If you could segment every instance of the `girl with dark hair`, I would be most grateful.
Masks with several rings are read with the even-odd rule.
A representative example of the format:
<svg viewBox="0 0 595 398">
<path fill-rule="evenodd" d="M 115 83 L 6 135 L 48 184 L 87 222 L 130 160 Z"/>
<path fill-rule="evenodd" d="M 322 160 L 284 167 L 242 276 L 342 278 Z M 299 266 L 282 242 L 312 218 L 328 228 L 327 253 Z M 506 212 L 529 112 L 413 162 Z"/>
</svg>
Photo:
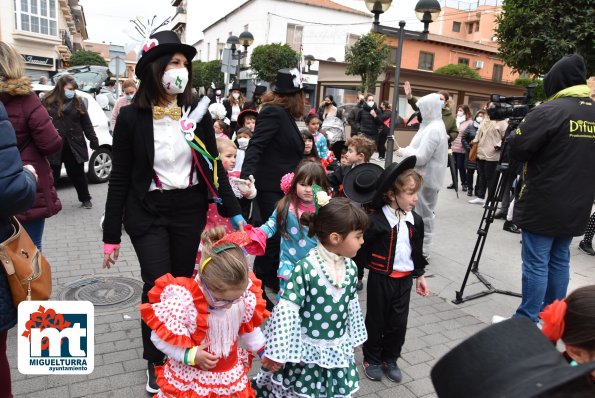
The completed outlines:
<svg viewBox="0 0 595 398">
<path fill-rule="evenodd" d="M 242 168 L 241 179 L 249 179 L 250 175 L 254 176 L 258 193 L 256 198 L 260 213 L 264 219 L 268 218 L 273 212 L 277 203 L 284 195 L 279 186 L 279 182 L 285 174 L 293 172 L 303 158 L 304 150 L 304 141 L 295 120 L 304 116 L 304 95 L 302 91 L 298 70 L 281 69 L 277 74 L 277 78 L 272 91 L 267 92 L 262 96 L 263 106 L 258 115 L 258 122 L 245 154 L 245 158 Z M 276 292 L 279 288 L 277 277 L 277 270 L 279 262 L 279 237 L 267 240 L 267 251 L 265 256 L 257 257 L 254 266 L 255 275 L 267 286 Z M 267 301 L 268 308 L 272 310 L 272 302 Z"/>
<path fill-rule="evenodd" d="M 321 159 L 327 159 L 329 149 L 326 137 L 320 132 L 321 121 L 318 115 L 314 114 L 306 116 L 305 122 L 308 132 L 313 136 L 316 148 L 318 154 Z"/>
<path fill-rule="evenodd" d="M 82 99 L 77 96 L 75 92 L 78 86 L 73 76 L 67 74 L 58 80 L 54 89 L 43 97 L 42 102 L 49 114 L 56 129 L 63 139 L 62 151 L 57 156 L 50 156 L 55 181 L 59 180 L 61 167 L 63 162 L 67 173 L 74 185 L 77 192 L 78 199 L 81 203 L 81 208 L 92 209 L 91 197 L 88 188 L 88 184 L 84 169 L 84 164 L 89 158 L 85 137 L 89 140 L 91 149 L 99 149 L 99 143 L 85 105 Z"/>
<path fill-rule="evenodd" d="M 277 233 L 281 234 L 280 255 L 277 272 L 281 294 L 296 263 L 307 255 L 310 250 L 316 246 L 316 239 L 308 235 L 308 228 L 300 225 L 299 218 L 305 212 L 315 210 L 312 186 L 317 185 L 327 192 L 328 188 L 325 170 L 319 162 L 304 160 L 298 167 L 294 173 L 290 173 L 283 177 L 280 184 L 285 196 L 278 202 L 275 210 L 268 220 L 259 228 L 268 239 Z"/>
<path fill-rule="evenodd" d="M 198 105 L 192 102 L 191 84 L 192 74 L 190 63 L 196 52 L 195 48 L 181 43 L 177 35 L 170 31 L 160 31 L 151 36 L 136 67 L 136 73 L 141 82 L 131 105 L 122 108 L 117 120 L 113 145 L 113 166 L 107 196 L 103 236 L 104 246 L 103 267 L 109 268 L 118 259 L 123 223 L 137 255 L 144 284 L 141 302 L 148 303 L 148 293 L 155 284 L 155 280 L 169 272 L 175 277 L 192 277 L 201 233 L 205 225 L 209 198 L 213 196 L 222 215 L 230 218 L 235 228 L 244 221 L 224 168 L 219 158 L 211 116 L 207 111 L 209 99 L 205 96 Z M 164 354 L 156 348 L 151 340 L 151 329 L 142 322 L 143 356 L 148 362 L 146 390 L 152 393 L 159 391 L 154 372 L 155 365 L 163 364 Z M 193 108 L 187 119 L 180 106 Z"/>
<path fill-rule="evenodd" d="M 272 372 L 263 370 L 256 376 L 254 386 L 258 396 L 293 397 L 352 397 L 359 387 L 358 373 L 355 362 L 354 348 L 366 341 L 367 335 L 357 295 L 357 268 L 352 259 L 363 244 L 363 232 L 368 222 L 368 217 L 360 207 L 346 198 L 330 198 L 322 188 L 313 186 L 315 211 L 303 213 L 299 221 L 308 228 L 308 236 L 317 238 L 318 244 L 309 254 L 295 265 L 285 289 L 266 326 L 265 333 L 267 340 L 265 354 L 267 366 Z"/>
<path fill-rule="evenodd" d="M 315 138 L 310 132 L 306 130 L 302 130 L 302 134 L 304 142 L 304 159 L 315 160 L 320 160 L 320 157 L 317 148 L 315 144 Z"/>
</svg>

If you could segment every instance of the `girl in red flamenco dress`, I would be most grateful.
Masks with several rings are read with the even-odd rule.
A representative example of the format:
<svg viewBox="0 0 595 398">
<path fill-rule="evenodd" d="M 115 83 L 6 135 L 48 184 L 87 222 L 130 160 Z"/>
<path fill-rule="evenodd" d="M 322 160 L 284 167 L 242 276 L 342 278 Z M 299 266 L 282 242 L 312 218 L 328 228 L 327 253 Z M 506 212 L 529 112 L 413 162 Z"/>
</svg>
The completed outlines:
<svg viewBox="0 0 595 398">
<path fill-rule="evenodd" d="M 239 232 L 224 236 L 224 229 L 220 227 L 203 232 L 203 259 L 196 278 L 173 277 L 170 273 L 158 279 L 149 293 L 149 303 L 141 304 L 141 317 L 152 330 L 151 339 L 157 348 L 169 356 L 164 364 L 155 368 L 157 383 L 161 389 L 155 397 L 177 397 L 194 398 L 203 397 L 246 398 L 256 397 L 247 375 L 250 368 L 252 356 L 247 350 L 263 356 L 265 339 L 259 327 L 269 314 L 262 296 L 261 283 L 249 270 L 242 246 L 250 253 L 251 240 L 245 232 Z M 263 366 L 268 364 L 265 358 Z"/>
</svg>

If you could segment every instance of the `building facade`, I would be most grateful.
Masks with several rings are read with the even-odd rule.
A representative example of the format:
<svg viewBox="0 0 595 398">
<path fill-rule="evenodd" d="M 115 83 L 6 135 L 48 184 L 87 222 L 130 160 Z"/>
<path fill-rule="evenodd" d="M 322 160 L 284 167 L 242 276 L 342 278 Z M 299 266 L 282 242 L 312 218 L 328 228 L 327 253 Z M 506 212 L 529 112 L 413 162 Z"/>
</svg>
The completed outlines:
<svg viewBox="0 0 595 398">
<path fill-rule="evenodd" d="M 75 51 L 84 48 L 83 41 L 88 38 L 86 23 L 83 7 L 75 0 L 0 0 L 0 40 L 13 45 L 22 55 L 26 65 L 26 73 L 34 82 L 42 76 L 51 76 L 59 70 L 69 66 L 70 55 Z"/>
<path fill-rule="evenodd" d="M 108 64 L 113 58 L 118 57 L 125 61 L 126 69 L 125 73 L 120 73 L 120 80 L 131 79 L 135 79 L 134 69 L 136 65 L 136 55 L 133 51 L 126 53 L 124 46 L 111 44 L 90 42 L 91 41 L 85 41 L 84 45 L 84 49 L 88 51 L 92 51 L 100 54 Z M 115 71 L 111 71 L 109 72 L 115 73 Z"/>
</svg>

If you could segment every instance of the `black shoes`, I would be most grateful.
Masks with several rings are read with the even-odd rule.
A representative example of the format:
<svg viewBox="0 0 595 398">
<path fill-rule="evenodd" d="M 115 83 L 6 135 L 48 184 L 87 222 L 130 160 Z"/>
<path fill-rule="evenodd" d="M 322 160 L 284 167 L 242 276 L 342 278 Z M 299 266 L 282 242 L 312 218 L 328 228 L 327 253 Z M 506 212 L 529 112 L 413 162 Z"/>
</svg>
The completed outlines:
<svg viewBox="0 0 595 398">
<path fill-rule="evenodd" d="M 585 253 L 592 256 L 595 256 L 595 251 L 592 246 L 592 243 L 591 243 L 584 240 L 579 243 L 579 249 Z"/>
<path fill-rule="evenodd" d="M 364 371 L 365 375 L 371 380 L 376 381 L 381 381 L 382 377 L 382 368 L 380 364 L 377 364 L 365 362 L 363 363 Z"/>
<path fill-rule="evenodd" d="M 90 200 L 82 202 L 81 207 L 87 209 L 92 209 L 92 204 Z"/>
<path fill-rule="evenodd" d="M 396 383 L 400 383 L 402 379 L 402 375 L 401 370 L 400 370 L 395 360 L 395 362 L 383 363 L 383 367 L 386 375 L 388 379 Z"/>
<path fill-rule="evenodd" d="M 517 226 L 511 221 L 505 221 L 502 229 L 508 232 L 519 234 L 521 233 L 521 229 Z"/>
<path fill-rule="evenodd" d="M 467 196 L 471 197 L 472 195 L 473 197 L 473 189 L 471 188 L 469 188 L 467 192 Z"/>
<path fill-rule="evenodd" d="M 150 393 L 154 394 L 158 393 L 160 389 L 157 383 L 155 373 L 155 366 L 161 364 L 157 364 L 149 362 L 148 361 L 147 376 L 146 391 Z"/>
<path fill-rule="evenodd" d="M 506 216 L 502 210 L 497 210 L 494 215 L 494 219 L 506 219 Z"/>
<path fill-rule="evenodd" d="M 449 184 L 451 185 L 447 186 L 447 189 L 454 189 L 454 184 Z"/>
<path fill-rule="evenodd" d="M 358 279 L 357 286 L 357 291 L 359 291 L 363 290 L 363 281 L 360 279 Z"/>
</svg>

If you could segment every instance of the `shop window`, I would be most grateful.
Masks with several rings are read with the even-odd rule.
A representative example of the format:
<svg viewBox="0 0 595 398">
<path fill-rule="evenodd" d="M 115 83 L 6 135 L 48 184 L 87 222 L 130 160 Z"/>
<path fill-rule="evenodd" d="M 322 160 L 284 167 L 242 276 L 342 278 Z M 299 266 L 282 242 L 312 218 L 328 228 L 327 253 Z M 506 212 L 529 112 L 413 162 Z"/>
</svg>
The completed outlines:
<svg viewBox="0 0 595 398">
<path fill-rule="evenodd" d="M 461 22 L 458 22 L 454 21 L 452 27 L 452 31 L 455 32 L 460 32 L 461 28 Z"/>
<path fill-rule="evenodd" d="M 420 51 L 418 69 L 431 71 L 433 70 L 434 58 L 434 53 L 432 53 Z"/>
<path fill-rule="evenodd" d="M 57 25 L 57 0 L 15 0 L 15 8 L 17 28 L 19 30 L 54 36 L 58 36 Z"/>
</svg>

